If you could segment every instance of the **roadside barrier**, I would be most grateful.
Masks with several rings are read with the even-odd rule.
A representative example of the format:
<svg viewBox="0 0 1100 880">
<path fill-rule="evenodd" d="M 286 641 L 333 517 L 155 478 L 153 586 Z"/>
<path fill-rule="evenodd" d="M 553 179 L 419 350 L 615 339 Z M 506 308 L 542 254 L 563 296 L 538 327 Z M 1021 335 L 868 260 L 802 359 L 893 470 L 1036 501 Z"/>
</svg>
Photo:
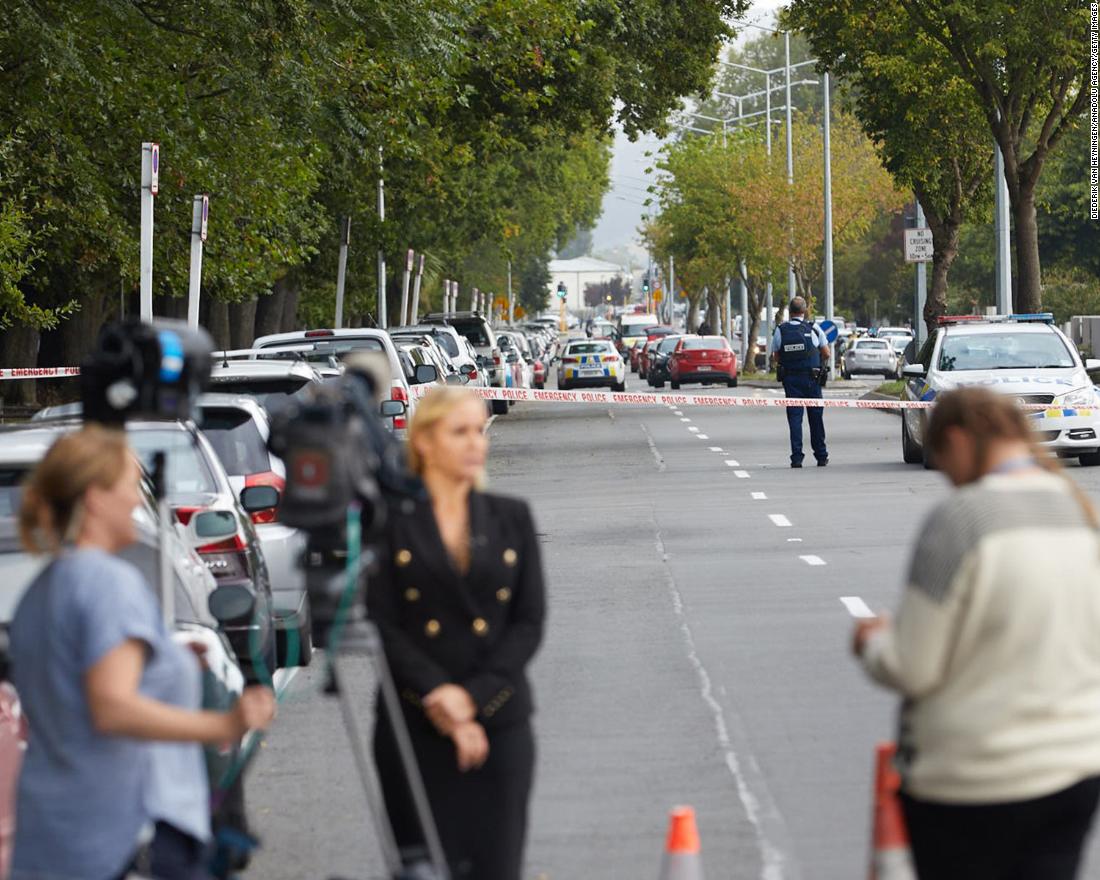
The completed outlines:
<svg viewBox="0 0 1100 880">
<path fill-rule="evenodd" d="M 679 806 L 671 809 L 669 827 L 659 880 L 703 880 L 700 841 L 693 808 L 689 806 Z"/>
<path fill-rule="evenodd" d="M 911 855 L 907 831 L 898 794 L 900 787 L 900 775 L 892 763 L 897 748 L 894 743 L 881 743 L 876 746 L 871 862 L 869 876 L 870 880 L 917 880 Z"/>
</svg>

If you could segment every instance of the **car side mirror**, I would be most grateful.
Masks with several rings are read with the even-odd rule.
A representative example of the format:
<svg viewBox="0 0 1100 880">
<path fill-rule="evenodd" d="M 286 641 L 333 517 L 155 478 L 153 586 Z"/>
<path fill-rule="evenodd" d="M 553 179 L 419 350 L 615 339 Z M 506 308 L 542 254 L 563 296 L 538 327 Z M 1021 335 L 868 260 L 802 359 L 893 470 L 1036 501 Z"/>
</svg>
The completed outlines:
<svg viewBox="0 0 1100 880">
<path fill-rule="evenodd" d="M 187 537 L 192 546 L 197 547 L 231 538 L 237 534 L 238 526 L 237 516 L 231 511 L 223 510 L 207 510 L 197 512 L 193 515 L 188 524 L 186 531 Z"/>
<path fill-rule="evenodd" d="M 404 401 L 391 399 L 387 399 L 382 401 L 380 405 L 380 415 L 384 417 L 391 418 L 399 417 L 405 414 L 407 408 Z"/>
<path fill-rule="evenodd" d="M 461 368 L 460 372 L 464 375 L 468 376 L 476 371 L 475 370 L 474 366 L 470 364 L 464 364 Z"/>
<path fill-rule="evenodd" d="M 222 625 L 230 624 L 251 618 L 255 609 L 255 598 L 251 590 L 244 584 L 237 583 L 220 585 L 210 593 L 208 600 L 208 608 L 212 616 Z"/>
<path fill-rule="evenodd" d="M 905 364 L 902 371 L 904 378 L 924 378 L 927 372 L 923 364 L 921 363 L 917 363 L 913 364 Z"/>
<path fill-rule="evenodd" d="M 432 364 L 420 364 L 416 366 L 414 373 L 414 379 L 416 384 L 424 384 L 437 382 L 439 378 L 439 373 L 436 366 Z"/>
<path fill-rule="evenodd" d="M 448 386 L 460 386 L 468 384 L 470 380 L 468 375 L 456 373 L 447 376 L 445 381 Z"/>
<path fill-rule="evenodd" d="M 239 497 L 242 508 L 249 513 L 254 513 L 274 508 L 278 506 L 280 499 L 279 490 L 272 486 L 250 486 L 242 490 Z"/>
</svg>

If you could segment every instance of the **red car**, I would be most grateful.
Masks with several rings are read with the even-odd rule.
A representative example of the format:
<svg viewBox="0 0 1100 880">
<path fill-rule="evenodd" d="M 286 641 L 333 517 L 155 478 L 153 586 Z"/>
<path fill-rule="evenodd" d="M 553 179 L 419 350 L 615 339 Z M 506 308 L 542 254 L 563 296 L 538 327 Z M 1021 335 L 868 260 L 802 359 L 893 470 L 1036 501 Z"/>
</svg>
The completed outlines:
<svg viewBox="0 0 1100 880">
<path fill-rule="evenodd" d="M 645 376 L 645 372 L 641 368 L 643 351 L 650 342 L 663 338 L 676 332 L 672 327 L 654 326 L 645 329 L 646 342 L 639 341 L 629 351 L 630 364 L 632 372 Z"/>
<path fill-rule="evenodd" d="M 533 385 L 535 389 L 541 390 L 545 388 L 546 374 L 546 366 L 541 358 L 536 358 L 532 365 L 533 373 Z"/>
<path fill-rule="evenodd" d="M 638 367 L 637 371 L 640 376 L 645 377 L 648 373 L 651 356 L 651 352 L 655 350 L 660 341 L 663 337 L 651 337 L 641 346 L 641 350 L 637 357 Z"/>
<path fill-rule="evenodd" d="M 700 383 L 704 384 L 723 383 L 730 387 L 736 387 L 738 383 L 738 369 L 736 356 L 726 339 L 720 336 L 683 336 L 669 358 L 670 387 L 675 390 L 685 383 Z"/>
</svg>

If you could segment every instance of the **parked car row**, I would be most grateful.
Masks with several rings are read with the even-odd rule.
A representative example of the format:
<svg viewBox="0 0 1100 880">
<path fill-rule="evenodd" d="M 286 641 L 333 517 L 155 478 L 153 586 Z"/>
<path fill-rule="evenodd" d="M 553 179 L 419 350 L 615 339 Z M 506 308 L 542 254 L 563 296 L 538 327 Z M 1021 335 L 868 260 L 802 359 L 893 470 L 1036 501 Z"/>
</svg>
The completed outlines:
<svg viewBox="0 0 1100 880">
<path fill-rule="evenodd" d="M 653 336 L 646 341 L 639 354 L 639 373 L 651 387 L 662 388 L 667 380 L 673 390 L 677 390 L 684 384 L 723 384 L 730 388 L 738 385 L 738 368 L 737 356 L 723 336 L 668 333 Z"/>
</svg>

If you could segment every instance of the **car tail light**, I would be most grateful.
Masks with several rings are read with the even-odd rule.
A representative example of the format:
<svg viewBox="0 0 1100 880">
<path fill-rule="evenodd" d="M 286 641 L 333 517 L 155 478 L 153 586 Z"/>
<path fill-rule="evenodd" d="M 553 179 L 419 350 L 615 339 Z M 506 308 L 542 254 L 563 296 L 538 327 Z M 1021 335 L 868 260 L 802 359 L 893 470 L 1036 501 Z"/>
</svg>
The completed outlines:
<svg viewBox="0 0 1100 880">
<path fill-rule="evenodd" d="M 492 351 L 492 358 L 494 366 L 498 366 L 499 367 L 502 363 L 502 357 L 501 353 L 499 349 L 494 348 Z"/>
<path fill-rule="evenodd" d="M 208 569 L 215 578 L 245 579 L 249 577 L 248 552 L 247 547 L 240 535 L 236 535 L 231 538 L 198 547 L 197 551 Z"/>
<path fill-rule="evenodd" d="M 230 538 L 199 546 L 196 551 L 201 554 L 236 552 L 245 552 L 247 547 L 242 537 L 238 534 Z"/>
<path fill-rule="evenodd" d="M 408 405 L 408 396 L 404 387 L 395 381 L 391 389 L 391 399 L 405 403 L 406 409 Z M 394 416 L 394 428 L 397 430 L 404 430 L 407 426 L 407 415 Z"/>
<path fill-rule="evenodd" d="M 204 509 L 200 507 L 175 507 L 174 512 L 178 522 L 182 525 L 187 526 L 195 513 L 199 512 Z"/>
<path fill-rule="evenodd" d="M 474 369 L 467 374 L 470 381 L 476 381 L 478 378 L 478 373 L 476 369 Z"/>
<path fill-rule="evenodd" d="M 331 330 L 323 329 L 321 330 L 312 330 L 304 332 L 304 338 L 332 337 L 336 334 Z"/>
<path fill-rule="evenodd" d="M 562 357 L 562 364 L 575 364 L 579 363 L 579 358 L 575 357 Z"/>
<path fill-rule="evenodd" d="M 274 472 L 263 472 L 245 476 L 245 487 L 260 486 L 270 486 L 275 488 L 282 494 L 285 490 L 285 479 Z M 266 524 L 278 522 L 278 507 L 252 512 L 251 519 L 254 524 Z"/>
</svg>

